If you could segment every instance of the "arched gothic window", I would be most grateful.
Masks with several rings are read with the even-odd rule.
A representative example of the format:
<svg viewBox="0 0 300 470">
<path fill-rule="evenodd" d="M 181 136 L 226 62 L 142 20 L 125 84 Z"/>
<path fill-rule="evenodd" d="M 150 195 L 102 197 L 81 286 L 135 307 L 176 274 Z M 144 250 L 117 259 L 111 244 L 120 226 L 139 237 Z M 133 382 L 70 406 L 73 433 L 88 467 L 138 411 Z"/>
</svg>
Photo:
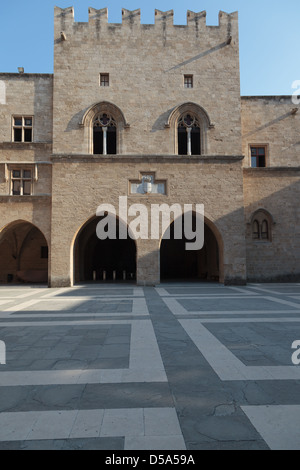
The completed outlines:
<svg viewBox="0 0 300 470">
<path fill-rule="evenodd" d="M 186 113 L 181 116 L 178 122 L 178 155 L 201 155 L 201 144 L 200 125 L 197 116 L 191 113 Z"/>
<path fill-rule="evenodd" d="M 115 119 L 111 115 L 107 113 L 103 113 L 96 115 L 93 121 L 93 154 L 101 154 L 105 155 L 110 154 L 117 154 L 117 127 Z"/>
<path fill-rule="evenodd" d="M 251 221 L 252 237 L 253 240 L 262 241 L 272 241 L 272 233 L 271 229 L 274 222 L 272 216 L 267 211 L 263 209 L 258 209 L 252 217 Z"/>
</svg>

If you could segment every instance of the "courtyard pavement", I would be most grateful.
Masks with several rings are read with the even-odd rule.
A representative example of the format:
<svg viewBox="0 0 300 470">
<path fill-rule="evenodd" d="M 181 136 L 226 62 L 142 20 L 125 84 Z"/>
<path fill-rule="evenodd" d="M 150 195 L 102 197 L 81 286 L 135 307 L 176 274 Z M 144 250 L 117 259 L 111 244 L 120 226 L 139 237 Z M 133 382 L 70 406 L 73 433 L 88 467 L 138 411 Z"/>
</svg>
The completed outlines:
<svg viewBox="0 0 300 470">
<path fill-rule="evenodd" d="M 6 344 L 6 364 L 0 364 L 0 449 L 78 449 L 133 450 L 270 449 L 300 449 L 300 367 L 292 363 L 292 344 L 300 338 L 300 284 L 249 284 L 244 287 L 227 287 L 217 284 L 187 284 L 179 283 L 145 288 L 122 284 L 93 284 L 66 289 L 48 289 L 44 287 L 4 286 L 0 288 L 0 340 Z"/>
</svg>

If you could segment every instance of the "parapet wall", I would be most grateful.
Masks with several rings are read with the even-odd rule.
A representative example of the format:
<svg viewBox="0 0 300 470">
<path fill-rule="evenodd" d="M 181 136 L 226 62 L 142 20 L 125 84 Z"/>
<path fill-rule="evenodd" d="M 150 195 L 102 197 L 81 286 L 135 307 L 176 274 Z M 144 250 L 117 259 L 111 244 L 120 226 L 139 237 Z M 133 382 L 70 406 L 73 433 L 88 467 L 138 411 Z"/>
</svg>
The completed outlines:
<svg viewBox="0 0 300 470">
<path fill-rule="evenodd" d="M 187 13 L 187 25 L 174 25 L 174 10 L 170 10 L 165 12 L 155 9 L 155 21 L 154 25 L 146 25 L 141 24 L 141 9 L 132 10 L 122 9 L 122 23 L 108 23 L 108 8 L 98 9 L 89 7 L 88 11 L 89 15 L 89 20 L 84 24 L 97 27 L 104 24 L 121 25 L 132 27 L 136 26 L 171 27 L 175 26 L 190 28 L 201 29 L 210 28 L 226 30 L 229 38 L 233 30 L 234 23 L 238 21 L 238 12 L 228 14 L 228 13 L 221 11 L 219 13 L 219 26 L 213 26 L 207 25 L 206 18 L 206 11 L 196 12 L 188 10 Z M 67 29 L 75 23 L 74 16 L 74 7 L 69 7 L 64 9 L 59 7 L 55 7 L 55 27 L 60 31 Z"/>
</svg>

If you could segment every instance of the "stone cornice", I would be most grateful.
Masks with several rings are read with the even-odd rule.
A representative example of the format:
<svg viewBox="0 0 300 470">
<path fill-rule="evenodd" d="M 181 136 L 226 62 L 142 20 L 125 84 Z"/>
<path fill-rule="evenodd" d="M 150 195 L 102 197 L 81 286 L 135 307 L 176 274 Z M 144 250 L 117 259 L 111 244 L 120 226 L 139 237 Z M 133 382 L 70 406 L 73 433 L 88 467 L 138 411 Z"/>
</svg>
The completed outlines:
<svg viewBox="0 0 300 470">
<path fill-rule="evenodd" d="M 72 155 L 62 154 L 56 154 L 51 156 L 51 161 L 55 163 L 144 163 L 148 162 L 163 163 L 207 163 L 223 164 L 241 162 L 244 158 L 244 156 L 238 155 L 227 156 L 213 155 L 191 156 L 169 155 L 147 155 L 143 154 L 139 155 L 103 155 L 95 155 L 87 154 L 89 155 L 77 154 Z"/>
<path fill-rule="evenodd" d="M 47 203 L 51 203 L 51 195 L 49 194 L 42 194 L 40 195 L 21 196 L 5 195 L 0 195 L 0 204 L 3 203 L 33 203 L 37 204 L 47 202 Z"/>
<path fill-rule="evenodd" d="M 52 150 L 52 143 L 44 142 L 30 142 L 26 143 L 22 142 L 0 142 L 0 150 L 18 150 L 16 151 L 23 150 L 37 150 L 37 149 L 46 151 L 51 152 Z"/>
<path fill-rule="evenodd" d="M 300 166 L 296 167 L 287 167 L 281 166 L 280 167 L 276 167 L 254 168 L 243 168 L 243 171 L 245 175 L 250 176 L 284 176 L 284 173 L 289 173 L 289 176 L 295 176 L 299 177 L 300 170 Z"/>
</svg>

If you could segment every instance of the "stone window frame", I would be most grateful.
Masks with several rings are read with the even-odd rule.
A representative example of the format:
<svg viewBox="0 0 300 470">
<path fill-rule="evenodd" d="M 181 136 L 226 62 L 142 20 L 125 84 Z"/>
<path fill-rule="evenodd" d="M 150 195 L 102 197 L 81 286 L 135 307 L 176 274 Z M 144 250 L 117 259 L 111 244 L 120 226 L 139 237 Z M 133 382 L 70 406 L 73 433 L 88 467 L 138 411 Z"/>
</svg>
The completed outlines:
<svg viewBox="0 0 300 470">
<path fill-rule="evenodd" d="M 252 241 L 259 243 L 271 243 L 273 238 L 273 227 L 275 224 L 274 220 L 271 214 L 267 210 L 260 208 L 254 212 L 252 216 L 249 224 L 251 228 L 251 237 Z M 263 229 L 265 224 L 267 228 L 267 231 Z"/>
<path fill-rule="evenodd" d="M 10 170 L 10 195 L 15 196 L 31 196 L 33 193 L 33 168 L 28 167 L 26 166 L 22 166 L 14 165 Z M 20 182 L 20 194 L 14 194 L 14 182 Z M 29 194 L 24 194 L 24 187 L 26 182 L 30 182 L 30 189 Z M 30 178 L 29 176 L 25 176 L 25 172 L 29 172 L 30 170 Z M 13 174 L 19 171 L 20 175 L 21 176 L 16 176 Z"/>
<path fill-rule="evenodd" d="M 12 133 L 12 137 L 11 135 L 12 142 L 17 143 L 33 143 L 33 139 L 34 115 L 29 115 L 16 114 L 12 115 L 12 127 L 11 125 Z M 16 140 L 15 137 L 15 131 L 20 129 L 21 133 L 21 140 Z M 31 132 L 31 140 L 26 140 L 26 130 L 30 130 Z M 31 121 L 31 125 L 26 124 L 26 119 Z M 17 119 L 21 120 L 21 124 L 16 124 Z"/>
<path fill-rule="evenodd" d="M 26 196 L 30 196 L 34 195 L 34 183 L 38 181 L 38 167 L 36 163 L 17 162 L 15 163 L 11 162 L 9 163 L 5 163 L 5 180 L 8 184 L 8 195 L 15 197 Z M 13 181 L 31 181 L 30 190 L 30 194 L 23 194 L 24 189 L 22 183 L 20 189 L 20 195 L 13 194 Z M 31 174 L 30 178 L 23 176 L 23 172 L 30 170 Z M 20 171 L 20 177 L 14 177 L 13 172 L 16 171 Z"/>
<path fill-rule="evenodd" d="M 184 88 L 186 89 L 190 89 L 194 88 L 194 75 L 192 74 L 184 74 Z"/>
<path fill-rule="evenodd" d="M 93 154 L 93 132 L 94 122 L 97 117 L 98 116 L 106 113 L 111 116 L 116 124 L 116 154 L 123 154 L 123 136 L 124 130 L 131 128 L 126 120 L 124 114 L 119 107 L 114 104 L 110 102 L 105 101 L 101 101 L 93 105 L 86 110 L 82 118 L 79 123 L 79 126 L 84 129 L 84 138 L 87 143 L 87 150 L 88 154 Z"/>
<path fill-rule="evenodd" d="M 109 87 L 110 85 L 110 74 L 108 73 L 100 73 L 100 78 L 99 76 L 100 82 L 100 87 Z"/>
<path fill-rule="evenodd" d="M 255 143 L 249 143 L 248 145 L 249 163 L 249 167 L 255 169 L 265 168 L 269 166 L 269 144 L 265 143 L 264 144 L 260 143 L 261 144 Z M 253 167 L 252 164 L 252 148 L 264 148 L 265 154 L 265 166 L 263 167 L 257 167 L 259 166 Z"/>
<path fill-rule="evenodd" d="M 189 113 L 197 117 L 197 119 L 200 125 L 200 149 L 201 151 L 200 156 L 208 154 L 208 138 L 209 130 L 215 128 L 215 126 L 212 122 L 208 114 L 205 109 L 201 106 L 195 103 L 191 102 L 187 102 L 177 106 L 173 109 L 169 115 L 167 122 L 165 124 L 165 128 L 170 128 L 173 134 L 173 141 L 174 155 L 178 155 L 178 124 L 180 120 L 184 115 Z"/>
</svg>

